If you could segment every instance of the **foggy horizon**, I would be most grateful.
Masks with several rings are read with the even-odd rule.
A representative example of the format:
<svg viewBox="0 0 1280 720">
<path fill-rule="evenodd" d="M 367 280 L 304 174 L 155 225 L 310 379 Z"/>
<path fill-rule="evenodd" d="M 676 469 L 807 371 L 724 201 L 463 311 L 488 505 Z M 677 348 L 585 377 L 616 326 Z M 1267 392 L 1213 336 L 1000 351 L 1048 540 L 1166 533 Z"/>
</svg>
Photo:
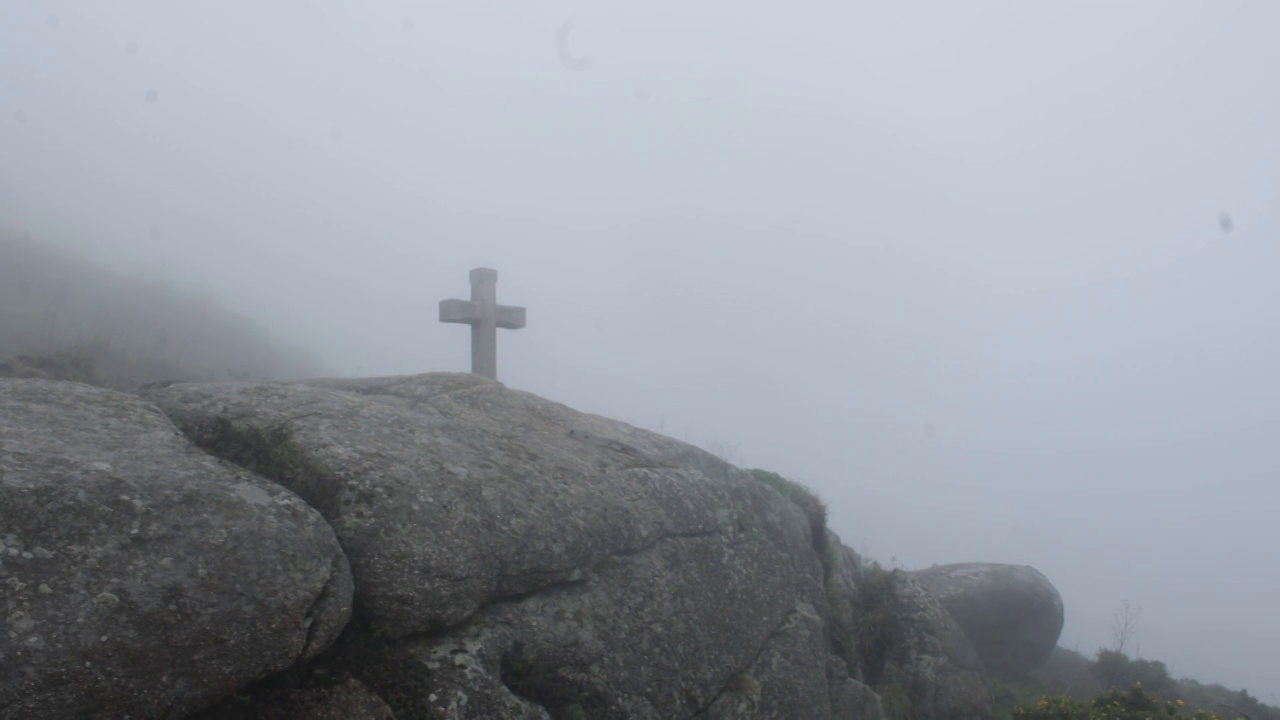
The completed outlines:
<svg viewBox="0 0 1280 720">
<path fill-rule="evenodd" d="M 653 4 L 318 2 L 303 10 L 205 8 L 139 0 L 103 5 L 0 0 L 0 225 L 75 250 L 114 269 L 208 294 L 315 354 L 330 376 L 394 375 L 470 368 L 468 329 L 436 321 L 439 300 L 468 297 L 470 268 L 498 269 L 497 301 L 528 308 L 528 327 L 498 333 L 498 379 L 511 387 L 689 441 L 744 467 L 767 468 L 810 486 L 828 503 L 831 529 L 866 558 L 911 569 L 962 561 L 1031 564 L 1061 591 L 1067 618 L 1059 644 L 1089 655 L 1112 644 L 1112 618 L 1126 600 L 1144 609 L 1136 638 L 1142 657 L 1166 661 L 1173 675 L 1245 689 L 1264 702 L 1280 706 L 1280 671 L 1268 660 L 1280 639 L 1269 605 L 1280 593 L 1271 550 L 1280 543 L 1276 455 L 1280 305 L 1277 221 L 1280 93 L 1268 70 L 1280 67 L 1280 4 L 1258 2 L 915 3 L 892 5 Z"/>
</svg>

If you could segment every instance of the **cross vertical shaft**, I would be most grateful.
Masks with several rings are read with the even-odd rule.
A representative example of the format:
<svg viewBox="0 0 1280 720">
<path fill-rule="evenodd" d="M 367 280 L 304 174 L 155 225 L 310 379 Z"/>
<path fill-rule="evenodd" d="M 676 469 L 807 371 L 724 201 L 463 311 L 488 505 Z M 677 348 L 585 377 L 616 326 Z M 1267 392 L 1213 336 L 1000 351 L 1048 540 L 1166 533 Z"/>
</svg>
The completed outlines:
<svg viewBox="0 0 1280 720">
<path fill-rule="evenodd" d="M 497 375 L 496 358 L 497 347 L 496 318 L 496 287 L 497 275 L 496 270 L 485 268 L 477 268 L 470 271 L 471 301 L 479 310 L 479 319 L 471 324 L 472 356 L 472 373 L 495 379 Z"/>
</svg>

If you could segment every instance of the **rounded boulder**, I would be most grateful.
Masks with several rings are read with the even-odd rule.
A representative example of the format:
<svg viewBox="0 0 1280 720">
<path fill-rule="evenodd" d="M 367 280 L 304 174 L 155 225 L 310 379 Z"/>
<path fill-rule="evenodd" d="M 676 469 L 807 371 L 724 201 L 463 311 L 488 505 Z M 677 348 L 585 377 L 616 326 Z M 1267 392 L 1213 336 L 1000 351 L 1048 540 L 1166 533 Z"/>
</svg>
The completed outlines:
<svg viewBox="0 0 1280 720">
<path fill-rule="evenodd" d="M 1059 638 L 1064 622 L 1064 609 L 1060 594 L 1044 575 L 1030 566 L 988 563 L 967 563 L 932 567 L 910 573 L 956 620 L 989 673 L 1006 676 L 1018 676 L 1038 669 L 1048 660 Z"/>
</svg>

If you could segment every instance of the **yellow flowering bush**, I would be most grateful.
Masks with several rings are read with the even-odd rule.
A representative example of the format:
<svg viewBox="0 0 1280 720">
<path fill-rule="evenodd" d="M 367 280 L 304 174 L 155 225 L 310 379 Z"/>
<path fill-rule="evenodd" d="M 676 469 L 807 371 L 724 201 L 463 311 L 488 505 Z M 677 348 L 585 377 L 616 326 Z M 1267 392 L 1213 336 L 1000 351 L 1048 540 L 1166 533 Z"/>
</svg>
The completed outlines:
<svg viewBox="0 0 1280 720">
<path fill-rule="evenodd" d="M 1140 682 L 1127 690 L 1112 689 L 1096 697 L 1091 701 L 1082 703 L 1068 696 L 1044 696 L 1032 706 L 1021 705 L 1014 708 L 1012 716 L 1015 720 L 1157 720 L 1161 718 L 1188 718 L 1192 720 L 1223 720 L 1218 714 L 1202 709 L 1188 715 L 1183 712 L 1185 705 L 1181 700 L 1168 701 L 1162 700 L 1144 690 Z"/>
</svg>

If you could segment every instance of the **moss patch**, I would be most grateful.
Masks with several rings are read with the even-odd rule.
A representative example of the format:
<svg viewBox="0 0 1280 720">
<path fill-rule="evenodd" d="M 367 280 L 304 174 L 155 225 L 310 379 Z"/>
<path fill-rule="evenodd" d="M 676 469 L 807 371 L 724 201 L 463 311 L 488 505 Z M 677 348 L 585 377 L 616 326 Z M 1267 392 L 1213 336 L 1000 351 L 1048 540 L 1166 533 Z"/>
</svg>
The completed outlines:
<svg viewBox="0 0 1280 720">
<path fill-rule="evenodd" d="M 224 417 L 216 417 L 184 426 L 184 430 L 195 444 L 214 456 L 233 463 L 284 486 L 300 496 L 324 516 L 332 521 L 335 499 L 326 487 L 332 488 L 334 484 L 325 482 L 327 475 L 319 465 L 310 459 L 295 439 L 292 428 L 285 421 L 264 425 L 234 422 Z"/>
<path fill-rule="evenodd" d="M 790 480 L 776 473 L 760 469 L 753 469 L 749 471 L 756 480 L 772 488 L 801 509 L 809 520 L 812 537 L 812 546 L 821 555 L 826 548 L 827 507 L 813 490 L 799 483 Z"/>
</svg>

